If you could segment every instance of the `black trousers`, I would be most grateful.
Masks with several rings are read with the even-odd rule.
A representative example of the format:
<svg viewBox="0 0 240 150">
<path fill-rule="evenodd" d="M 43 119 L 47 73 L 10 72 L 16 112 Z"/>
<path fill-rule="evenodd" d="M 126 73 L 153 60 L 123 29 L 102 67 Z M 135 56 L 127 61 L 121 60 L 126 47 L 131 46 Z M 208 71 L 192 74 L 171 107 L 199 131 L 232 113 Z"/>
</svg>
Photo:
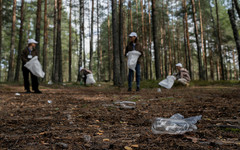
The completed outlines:
<svg viewBox="0 0 240 150">
<path fill-rule="evenodd" d="M 38 82 L 38 78 L 29 71 L 29 69 L 27 69 L 27 68 L 23 66 L 22 68 L 24 80 L 24 84 L 25 90 L 30 90 L 29 76 L 29 72 L 31 75 L 31 79 L 32 83 L 31 81 L 32 85 L 32 90 L 36 91 L 40 90 L 38 88 L 39 84 Z"/>
</svg>

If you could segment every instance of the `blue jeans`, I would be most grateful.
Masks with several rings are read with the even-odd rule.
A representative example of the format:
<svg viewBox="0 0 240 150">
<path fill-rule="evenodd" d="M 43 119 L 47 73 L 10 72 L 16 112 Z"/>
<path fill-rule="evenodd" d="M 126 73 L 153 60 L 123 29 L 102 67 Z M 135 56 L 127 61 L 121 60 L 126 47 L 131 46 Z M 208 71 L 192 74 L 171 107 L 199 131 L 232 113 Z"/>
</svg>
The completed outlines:
<svg viewBox="0 0 240 150">
<path fill-rule="evenodd" d="M 140 68 L 141 67 L 140 64 L 137 64 L 135 69 L 136 71 L 136 78 L 137 88 L 140 88 L 140 79 L 141 75 Z M 130 69 L 129 68 L 128 82 L 128 86 L 131 90 L 132 86 L 132 82 L 134 78 L 134 71 Z"/>
</svg>

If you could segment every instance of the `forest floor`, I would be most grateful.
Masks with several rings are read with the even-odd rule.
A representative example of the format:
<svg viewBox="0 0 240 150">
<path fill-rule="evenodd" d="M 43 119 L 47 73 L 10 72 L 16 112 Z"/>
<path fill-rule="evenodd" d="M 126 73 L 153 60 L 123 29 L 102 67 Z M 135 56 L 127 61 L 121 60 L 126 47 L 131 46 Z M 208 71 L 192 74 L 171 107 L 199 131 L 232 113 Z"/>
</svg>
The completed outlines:
<svg viewBox="0 0 240 150">
<path fill-rule="evenodd" d="M 127 92 L 127 88 L 117 88 L 112 86 L 106 85 L 91 87 L 84 87 L 75 85 L 55 86 L 46 85 L 39 87 L 44 94 L 28 94 L 24 93 L 23 86 L 18 85 L 0 84 L 0 149 L 18 149 L 31 150 L 60 149 L 83 150 L 87 149 L 96 150 L 106 149 L 123 150 L 138 150 L 181 149 L 190 149 L 198 150 L 211 149 L 239 149 L 240 145 L 240 85 L 228 86 L 206 86 L 174 87 L 170 90 L 162 89 L 162 92 L 158 92 L 157 88 L 149 89 L 143 89 L 139 92 Z M 196 131 L 190 132 L 180 135 L 156 135 L 152 133 L 151 126 L 154 118 L 159 117 L 168 118 L 177 113 L 179 113 L 186 117 L 202 115 L 202 119 L 196 124 L 198 128 Z M 113 106 L 113 102 L 117 101 L 132 101 L 136 102 L 136 109 L 121 109 Z M 14 94 L 20 93 L 19 97 Z"/>
</svg>

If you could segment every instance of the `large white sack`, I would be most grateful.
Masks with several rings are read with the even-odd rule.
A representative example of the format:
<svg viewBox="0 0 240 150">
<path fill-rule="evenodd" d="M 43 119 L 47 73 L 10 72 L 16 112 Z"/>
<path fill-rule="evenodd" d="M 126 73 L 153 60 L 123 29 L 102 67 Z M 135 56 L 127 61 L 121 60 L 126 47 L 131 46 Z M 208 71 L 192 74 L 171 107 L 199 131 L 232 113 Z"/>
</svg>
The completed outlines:
<svg viewBox="0 0 240 150">
<path fill-rule="evenodd" d="M 89 74 L 87 75 L 86 84 L 95 84 L 96 82 L 94 79 L 93 74 Z"/>
<path fill-rule="evenodd" d="M 128 61 L 128 68 L 134 71 L 135 71 L 136 66 L 138 59 L 141 54 L 139 51 L 133 50 L 135 51 L 131 51 L 127 53 Z"/>
<path fill-rule="evenodd" d="M 171 89 L 173 85 L 175 80 L 176 80 L 176 77 L 174 76 L 167 76 L 167 78 L 160 82 L 159 85 L 168 89 Z"/>
<path fill-rule="evenodd" d="M 38 60 L 38 56 L 36 56 L 34 57 L 24 65 L 24 66 L 30 70 L 32 74 L 38 77 L 43 78 L 44 78 L 45 74 L 42 69 L 42 67 L 39 61 Z"/>
</svg>

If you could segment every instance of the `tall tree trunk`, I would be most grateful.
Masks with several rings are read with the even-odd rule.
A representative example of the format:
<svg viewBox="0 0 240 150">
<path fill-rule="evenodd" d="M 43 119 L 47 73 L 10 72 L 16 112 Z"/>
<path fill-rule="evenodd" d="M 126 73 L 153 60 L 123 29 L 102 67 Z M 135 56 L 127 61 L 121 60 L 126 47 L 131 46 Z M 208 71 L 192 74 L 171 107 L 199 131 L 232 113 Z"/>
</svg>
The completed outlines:
<svg viewBox="0 0 240 150">
<path fill-rule="evenodd" d="M 16 22 L 16 0 L 13 0 L 13 4 L 12 17 L 12 28 L 11 37 L 10 52 L 9 62 L 8 77 L 8 81 L 13 81 L 14 79 L 14 54 L 15 44 L 15 40 L 16 24 L 15 26 Z"/>
<path fill-rule="evenodd" d="M 168 34 L 168 47 L 169 55 L 168 60 L 169 58 L 168 67 L 168 73 L 166 73 L 166 77 L 167 76 L 171 74 L 172 66 L 172 52 L 171 41 L 172 43 L 171 38 L 171 32 L 172 32 L 170 28 L 170 24 L 168 19 L 167 22 L 167 26 L 168 32 L 167 30 Z M 167 16 L 169 16 L 168 5 L 167 5 L 166 9 L 167 7 Z M 167 54 L 168 53 L 164 54 L 167 55 Z"/>
<path fill-rule="evenodd" d="M 19 75 L 21 63 L 21 56 L 22 48 L 23 38 L 22 40 L 23 36 L 23 32 L 24 16 L 24 0 L 21 0 L 21 23 L 19 32 L 19 36 L 18 51 L 17 64 L 16 66 L 15 79 L 13 80 L 18 81 L 19 81 Z"/>
<path fill-rule="evenodd" d="M 208 31 L 207 33 L 208 47 L 209 54 L 209 58 L 210 70 L 210 75 L 212 82 L 214 79 L 214 69 L 213 58 L 213 54 L 212 47 L 210 47 L 210 41 Z"/>
<path fill-rule="evenodd" d="M 36 29 L 35 30 L 36 34 L 35 39 L 38 43 L 36 46 L 36 49 L 39 55 L 38 57 L 40 61 L 40 38 L 41 34 L 40 36 L 41 26 L 41 12 L 42 14 L 41 8 L 42 0 L 38 0 L 37 3 L 37 16 Z"/>
<path fill-rule="evenodd" d="M 58 6 L 57 4 L 58 9 L 57 24 L 57 33 L 56 50 L 56 65 L 55 74 L 55 78 L 58 83 L 62 83 L 63 82 L 62 65 L 62 53 L 61 36 L 61 18 L 62 4 L 62 0 L 58 0 Z"/>
<path fill-rule="evenodd" d="M 56 22 L 57 18 L 57 0 L 54 0 L 54 12 L 53 10 L 54 14 L 54 16 L 53 27 L 54 25 L 53 30 L 53 59 L 52 74 L 52 81 L 55 82 L 56 82 L 55 76 L 56 72 L 55 74 L 56 70 L 55 71 L 56 67 L 56 34 L 57 20 Z"/>
<path fill-rule="evenodd" d="M 2 16 L 3 12 L 2 11 L 2 0 L 0 0 L 0 64 L 1 64 L 2 58 Z M 0 83 L 1 81 L 2 73 L 1 69 L 1 65 L 0 66 Z"/>
<path fill-rule="evenodd" d="M 198 61 L 199 75 L 199 79 L 201 80 L 205 79 L 203 78 L 202 67 L 202 62 L 201 55 L 201 51 L 199 43 L 198 34 L 198 29 L 196 20 L 196 16 L 195 13 L 196 15 L 195 0 L 191 0 L 192 4 L 193 19 L 194 23 L 194 30 L 196 41 L 197 47 L 198 57 Z"/>
<path fill-rule="evenodd" d="M 92 0 L 92 7 L 91 22 L 91 32 L 90 47 L 90 58 L 89 69 L 92 70 L 92 63 L 93 59 L 92 61 L 93 55 L 93 22 L 94 8 L 94 0 Z"/>
<path fill-rule="evenodd" d="M 80 13 L 79 20 L 80 24 L 79 33 L 80 43 L 79 54 L 78 65 L 78 69 L 81 69 L 79 68 L 82 67 L 82 61 L 83 45 L 83 36 L 84 26 L 83 22 L 84 14 L 83 16 L 84 10 L 84 2 L 83 0 L 79 0 L 80 6 Z M 81 77 L 80 70 L 79 70 L 78 71 L 78 76 L 77 81 L 79 82 L 81 81 Z"/>
<path fill-rule="evenodd" d="M 142 39 L 141 37 L 142 41 L 142 43 L 143 47 L 142 45 L 144 55 L 145 63 L 143 63 L 143 67 L 145 68 L 144 75 L 145 79 L 148 79 L 148 53 L 146 53 L 146 49 L 145 38 L 145 31 L 144 16 L 144 11 L 143 4 L 143 0 L 140 0 L 141 10 L 141 16 L 142 14 L 141 19 L 142 24 L 141 22 L 142 28 L 141 30 L 142 34 Z"/>
<path fill-rule="evenodd" d="M 69 67 L 69 77 L 68 81 L 71 82 L 72 78 L 71 79 L 72 73 L 71 75 L 72 71 L 71 69 L 72 67 L 72 28 L 71 24 L 72 20 L 72 0 L 70 0 L 69 9 L 70 9 L 69 12 L 70 10 L 69 17 L 69 65 L 68 63 Z"/>
<path fill-rule="evenodd" d="M 83 2 L 82 10 L 83 8 L 82 21 L 82 30 L 83 38 L 82 36 L 83 40 L 83 60 L 84 68 L 86 68 L 86 59 L 85 44 L 85 25 L 84 27 L 85 22 L 85 18 L 84 9 L 85 5 L 84 4 L 84 0 L 83 0 L 82 4 Z"/>
<path fill-rule="evenodd" d="M 117 2 L 116 0 L 112 0 L 112 26 L 113 42 L 113 72 L 114 78 L 113 76 L 114 81 L 114 85 L 116 86 L 120 86 L 122 85 L 121 76 L 120 67 L 119 44 L 119 32 L 117 26 L 118 28 L 117 15 Z"/>
<path fill-rule="evenodd" d="M 205 81 L 207 77 L 205 73 L 206 73 L 206 69 L 207 67 L 205 63 L 206 62 L 205 60 L 206 52 L 205 54 L 206 50 L 205 48 L 207 48 L 203 45 L 205 45 L 204 42 L 204 36 L 203 21 L 201 8 L 201 4 L 200 0 L 198 0 L 199 14 L 200 18 L 200 22 L 201 36 L 201 45 L 203 56 L 202 54 L 202 59 L 204 63 L 203 64 L 205 65 L 202 65 L 202 77 Z"/>
<path fill-rule="evenodd" d="M 129 0 L 129 4 L 130 14 L 130 22 L 131 32 L 133 32 L 133 23 L 132 13 L 132 9 L 131 5 L 132 7 L 131 0 Z"/>
<path fill-rule="evenodd" d="M 152 0 L 152 20 L 153 28 L 152 26 L 153 30 L 152 28 L 153 34 L 154 47 L 155 61 L 155 67 L 156 75 L 156 79 L 160 79 L 161 77 L 160 67 L 159 48 L 158 40 L 157 31 L 157 15 L 156 4 L 156 0 Z"/>
<path fill-rule="evenodd" d="M 123 30 L 124 26 L 123 28 L 124 23 L 122 22 L 124 22 L 123 15 L 123 6 L 124 0 L 119 0 L 120 5 L 119 6 L 119 48 L 120 64 L 120 68 L 121 80 L 121 84 L 123 84 L 126 78 L 126 74 L 125 69 L 126 71 L 125 67 L 124 56 L 123 51 L 124 53 L 123 44 Z"/>
<path fill-rule="evenodd" d="M 151 22 L 151 7 L 150 0 L 148 0 L 148 16 L 149 14 L 148 26 L 149 30 L 148 28 L 149 36 L 149 54 L 150 68 L 150 79 L 153 79 L 153 75 L 152 64 L 152 50 L 151 52 L 152 46 L 152 42 L 151 27 L 152 29 Z"/>
<path fill-rule="evenodd" d="M 111 36 L 110 21 L 110 13 L 109 8 L 110 10 L 109 0 L 108 2 L 108 68 L 109 76 L 108 77 L 109 81 L 111 81 L 112 73 L 112 64 L 111 66 L 112 62 L 111 64 L 112 60 L 112 56 L 111 53 L 112 55 L 111 46 L 111 38 L 110 34 Z"/>
<path fill-rule="evenodd" d="M 47 53 L 48 37 L 48 26 L 47 11 L 47 0 L 45 0 L 44 15 L 44 38 L 43 53 L 43 70 L 46 74 L 44 80 L 45 82 L 47 78 L 47 65 L 48 67 L 47 62 Z"/>
<path fill-rule="evenodd" d="M 99 34 L 99 0 L 97 0 L 96 4 L 97 2 L 97 81 L 100 81 L 101 72 L 100 63 L 100 46 L 99 42 L 100 44 L 99 39 L 100 41 Z"/>
<path fill-rule="evenodd" d="M 234 2 L 235 7 L 237 11 L 239 17 L 240 19 L 240 10 L 238 0 L 233 0 Z M 232 9 L 234 9 L 233 7 Z"/>
<path fill-rule="evenodd" d="M 221 68 L 221 80 L 225 80 L 224 68 L 223 59 L 222 53 L 221 42 L 220 27 L 219 17 L 218 8 L 218 0 L 215 0 L 216 11 L 217 19 L 217 34 L 218 48 L 220 60 Z"/>
<path fill-rule="evenodd" d="M 191 78 L 193 78 L 192 65 L 191 51 L 190 44 L 189 32 L 188 25 L 188 17 L 186 4 L 186 0 L 183 0 L 183 7 L 185 14 L 185 29 L 187 42 L 188 54 L 188 62 L 189 60 L 188 64 L 188 68 L 190 75 Z"/>
<path fill-rule="evenodd" d="M 238 78 L 236 66 L 235 58 L 235 54 L 234 49 L 232 52 L 233 60 L 234 74 L 235 80 L 238 80 Z"/>
<path fill-rule="evenodd" d="M 239 33 L 237 28 L 235 19 L 234 15 L 234 11 L 233 9 L 229 9 L 228 11 L 229 17 L 232 27 L 234 37 L 236 45 L 236 48 L 238 52 L 239 69 L 240 71 L 240 44 Z"/>
</svg>

